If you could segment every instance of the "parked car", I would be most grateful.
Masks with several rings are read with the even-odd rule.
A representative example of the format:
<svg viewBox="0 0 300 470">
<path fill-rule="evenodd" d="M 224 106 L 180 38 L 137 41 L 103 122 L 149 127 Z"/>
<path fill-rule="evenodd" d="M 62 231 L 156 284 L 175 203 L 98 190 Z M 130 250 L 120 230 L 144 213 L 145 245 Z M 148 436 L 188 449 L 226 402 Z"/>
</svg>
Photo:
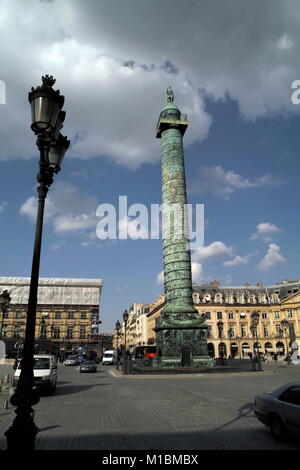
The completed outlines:
<svg viewBox="0 0 300 470">
<path fill-rule="evenodd" d="M 97 366 L 95 362 L 94 361 L 90 361 L 86 360 L 80 366 L 80 373 L 85 372 L 97 372 Z"/>
<path fill-rule="evenodd" d="M 49 355 L 34 355 L 34 364 L 33 368 L 34 378 L 34 386 L 38 392 L 46 392 L 50 394 L 55 390 L 57 381 L 57 364 L 55 356 Z M 20 361 L 14 373 L 12 386 L 13 388 L 17 387 L 18 382 L 21 372 L 21 361 Z"/>
<path fill-rule="evenodd" d="M 64 363 L 66 367 L 67 366 L 74 366 L 79 365 L 80 361 L 79 363 L 79 357 L 74 355 L 71 355 L 67 357 Z"/>
<path fill-rule="evenodd" d="M 270 393 L 257 394 L 255 397 L 255 407 L 254 411 L 257 418 L 264 424 L 269 427 L 273 437 L 278 440 L 282 440 L 287 435 L 288 435 L 300 438 L 300 382 L 295 382 L 291 383 L 288 383 L 278 388 Z"/>
<path fill-rule="evenodd" d="M 102 364 L 105 365 L 112 365 L 117 363 L 117 351 L 115 350 L 106 350 L 104 353 L 102 360 Z"/>
</svg>

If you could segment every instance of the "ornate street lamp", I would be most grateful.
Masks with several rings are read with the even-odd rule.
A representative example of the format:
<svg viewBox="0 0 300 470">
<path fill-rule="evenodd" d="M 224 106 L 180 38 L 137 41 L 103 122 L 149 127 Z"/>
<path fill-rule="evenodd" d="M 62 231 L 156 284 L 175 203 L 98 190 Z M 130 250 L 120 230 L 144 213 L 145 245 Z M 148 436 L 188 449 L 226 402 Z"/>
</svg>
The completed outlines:
<svg viewBox="0 0 300 470">
<path fill-rule="evenodd" d="M 129 315 L 126 309 L 124 313 L 123 312 L 124 330 L 124 341 L 123 360 L 123 370 L 126 375 L 127 372 L 127 354 L 126 347 L 127 349 L 126 341 L 126 337 L 127 323 L 129 316 Z"/>
<path fill-rule="evenodd" d="M 65 115 L 61 110 L 64 103 L 64 97 L 60 94 L 59 90 L 55 91 L 52 87 L 56 81 L 52 76 L 44 75 L 42 79 L 42 85 L 32 89 L 28 96 L 31 107 L 32 121 L 31 128 L 37 137 L 37 146 L 40 152 L 39 171 L 37 178 L 39 185 L 37 189 L 38 195 L 38 207 L 30 286 L 23 356 L 21 363 L 21 372 L 16 391 L 10 400 L 12 405 L 16 407 L 16 416 L 12 425 L 6 432 L 8 450 L 18 450 L 22 449 L 33 450 L 38 429 L 33 421 L 32 406 L 39 402 L 39 394 L 33 389 L 34 381 L 33 371 L 34 359 L 34 347 L 36 316 L 37 298 L 40 261 L 44 208 L 47 192 L 53 181 L 54 173 L 59 173 L 64 155 L 70 144 L 68 140 L 60 134 Z"/>
<path fill-rule="evenodd" d="M 251 315 L 251 318 L 252 322 L 250 328 L 251 331 L 254 338 L 256 338 L 256 354 L 258 367 L 258 371 L 260 371 L 262 370 L 260 353 L 259 351 L 258 334 L 258 327 L 260 315 L 259 315 L 258 311 L 253 311 Z"/>
<path fill-rule="evenodd" d="M 10 305 L 11 298 L 9 293 L 8 290 L 4 290 L 0 296 L 0 302 L 2 314 L 1 320 L 0 333 L 0 338 L 2 338 L 2 334 L 4 319 L 4 315 L 7 311 Z"/>
<path fill-rule="evenodd" d="M 119 340 L 121 333 L 121 324 L 119 320 L 116 323 L 116 327 L 115 325 L 116 331 L 117 347 L 117 354 L 118 356 L 117 361 L 117 365 L 116 367 L 118 371 L 119 369 Z"/>
<path fill-rule="evenodd" d="M 281 327 L 284 334 L 286 345 L 286 355 L 288 355 L 288 346 L 287 335 L 287 331 L 289 327 L 289 323 L 286 319 L 282 319 L 280 323 L 281 323 Z"/>
</svg>

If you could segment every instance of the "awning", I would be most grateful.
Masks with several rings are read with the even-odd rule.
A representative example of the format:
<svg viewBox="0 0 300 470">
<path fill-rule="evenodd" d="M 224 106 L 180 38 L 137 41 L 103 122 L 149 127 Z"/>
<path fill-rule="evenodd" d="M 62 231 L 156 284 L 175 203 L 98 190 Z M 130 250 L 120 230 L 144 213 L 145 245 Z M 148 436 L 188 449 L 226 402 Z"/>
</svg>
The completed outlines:
<svg viewBox="0 0 300 470">
<path fill-rule="evenodd" d="M 273 348 L 266 348 L 264 349 L 268 352 L 273 352 L 274 351 Z"/>
<path fill-rule="evenodd" d="M 283 352 L 284 350 L 284 348 L 278 348 L 277 346 L 276 350 L 277 348 L 277 351 Z"/>
<path fill-rule="evenodd" d="M 231 344 L 231 348 L 238 348 L 238 345 L 234 344 Z"/>
<path fill-rule="evenodd" d="M 243 351 L 246 352 L 250 352 L 250 348 L 243 348 Z"/>
</svg>

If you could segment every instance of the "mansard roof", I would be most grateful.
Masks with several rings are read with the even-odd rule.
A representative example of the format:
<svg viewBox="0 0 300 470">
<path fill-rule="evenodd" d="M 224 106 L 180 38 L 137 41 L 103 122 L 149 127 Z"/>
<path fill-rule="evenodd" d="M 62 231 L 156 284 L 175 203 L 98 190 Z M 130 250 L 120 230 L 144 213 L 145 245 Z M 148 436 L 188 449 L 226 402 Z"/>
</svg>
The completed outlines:
<svg viewBox="0 0 300 470">
<path fill-rule="evenodd" d="M 279 298 L 283 299 L 299 291 L 300 291 L 300 281 L 296 281 L 292 283 L 286 283 L 267 286 L 220 286 L 207 284 L 199 285 L 193 285 L 193 291 L 197 293 L 202 294 L 206 293 L 208 294 L 215 295 L 219 293 L 225 295 L 230 294 L 237 295 L 243 293 L 246 295 L 257 295 L 266 294 L 270 298 L 274 293 L 278 294 Z"/>
</svg>

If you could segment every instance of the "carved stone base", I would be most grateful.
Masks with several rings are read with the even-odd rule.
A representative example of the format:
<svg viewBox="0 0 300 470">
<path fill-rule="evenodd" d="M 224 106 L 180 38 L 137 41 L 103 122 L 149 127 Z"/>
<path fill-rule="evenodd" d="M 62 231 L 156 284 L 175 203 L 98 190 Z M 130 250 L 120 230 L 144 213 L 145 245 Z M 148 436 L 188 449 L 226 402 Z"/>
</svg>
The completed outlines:
<svg viewBox="0 0 300 470">
<path fill-rule="evenodd" d="M 192 314 L 188 313 L 174 314 L 164 314 L 158 318 L 155 329 L 157 342 L 157 359 L 153 365 L 157 367 L 166 368 L 192 368 L 199 367 L 204 368 L 213 367 L 214 363 L 213 359 L 208 355 L 207 348 L 207 333 L 208 325 L 200 318 L 198 313 Z"/>
</svg>

